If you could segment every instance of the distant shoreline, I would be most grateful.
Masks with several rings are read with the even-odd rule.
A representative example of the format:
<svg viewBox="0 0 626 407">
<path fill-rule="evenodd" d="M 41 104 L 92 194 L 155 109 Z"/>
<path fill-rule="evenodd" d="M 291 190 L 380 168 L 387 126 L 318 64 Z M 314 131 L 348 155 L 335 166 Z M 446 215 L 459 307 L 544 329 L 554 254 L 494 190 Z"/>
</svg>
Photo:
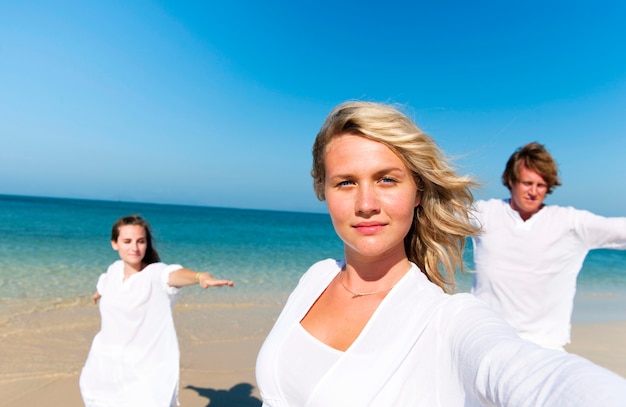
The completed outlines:
<svg viewBox="0 0 626 407">
<path fill-rule="evenodd" d="M 149 206 L 159 206 L 189 208 L 201 208 L 223 210 L 246 211 L 259 211 L 266 212 L 289 213 L 316 214 L 329 216 L 324 206 L 319 210 L 309 210 L 262 208 L 255 208 L 237 207 L 202 204 L 163 202 L 148 202 L 123 199 L 110 199 L 98 198 L 76 197 L 44 196 L 9 194 L 4 194 L 0 193 L 0 200 L 24 200 L 28 201 L 45 200 L 68 202 L 107 203 L 111 204 Z"/>
</svg>

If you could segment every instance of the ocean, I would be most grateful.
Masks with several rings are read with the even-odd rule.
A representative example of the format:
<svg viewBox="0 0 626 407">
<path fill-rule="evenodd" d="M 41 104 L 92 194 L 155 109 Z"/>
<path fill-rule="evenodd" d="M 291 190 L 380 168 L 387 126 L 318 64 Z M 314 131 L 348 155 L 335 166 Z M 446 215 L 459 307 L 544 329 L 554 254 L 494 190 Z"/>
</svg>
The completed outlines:
<svg viewBox="0 0 626 407">
<path fill-rule="evenodd" d="M 161 259 L 166 263 L 176 263 L 197 271 L 209 271 L 217 277 L 235 280 L 235 288 L 202 290 L 198 287 L 183 288 L 179 302 L 194 303 L 269 305 L 282 304 L 303 273 L 312 264 L 321 259 L 342 257 L 343 249 L 327 214 L 120 202 L 0 195 L 0 309 L 6 318 L 9 312 L 35 312 L 42 307 L 63 306 L 90 301 L 98 276 L 118 257 L 109 242 L 111 226 L 121 216 L 137 213 L 150 222 Z M 626 251 L 596 250 L 589 253 L 579 277 L 573 322 L 602 322 L 626 320 Z M 457 276 L 459 293 L 469 291 L 471 284 L 471 274 Z M 471 245 L 467 246 L 466 261 L 471 270 Z"/>
</svg>

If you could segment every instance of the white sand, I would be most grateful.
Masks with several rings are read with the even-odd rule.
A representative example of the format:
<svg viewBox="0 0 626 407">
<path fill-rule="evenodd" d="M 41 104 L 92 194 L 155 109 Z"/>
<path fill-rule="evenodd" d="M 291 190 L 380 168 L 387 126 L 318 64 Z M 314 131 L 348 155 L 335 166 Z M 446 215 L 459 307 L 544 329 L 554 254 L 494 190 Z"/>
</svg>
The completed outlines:
<svg viewBox="0 0 626 407">
<path fill-rule="evenodd" d="M 0 324 L 1 332 L 0 361 L 0 407 L 31 406 L 82 406 L 78 383 L 78 378 L 93 337 L 100 325 L 97 307 L 86 302 L 81 304 L 55 306 L 41 312 L 4 317 Z M 181 351 L 181 372 L 180 401 L 182 407 L 206 407 L 210 405 L 261 406 L 260 398 L 256 386 L 254 371 L 257 352 L 280 310 L 278 306 L 220 306 L 186 305 L 182 304 L 176 307 L 175 316 Z M 573 343 L 567 349 L 626 377 L 626 321 L 616 323 L 578 324 L 573 327 Z"/>
</svg>

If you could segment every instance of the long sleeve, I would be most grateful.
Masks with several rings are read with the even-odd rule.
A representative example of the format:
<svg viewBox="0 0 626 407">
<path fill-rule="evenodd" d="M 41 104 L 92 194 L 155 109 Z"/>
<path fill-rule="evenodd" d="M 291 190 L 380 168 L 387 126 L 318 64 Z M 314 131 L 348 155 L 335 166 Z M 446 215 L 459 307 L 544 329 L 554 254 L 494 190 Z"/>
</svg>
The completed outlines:
<svg viewBox="0 0 626 407">
<path fill-rule="evenodd" d="M 457 368 L 467 391 L 484 405 L 495 406 L 535 407 L 540 406 L 624 406 L 626 399 L 626 380 L 614 373 L 578 356 L 559 351 L 542 348 L 535 344 L 518 338 L 514 331 L 492 311 L 484 305 L 474 301 L 460 306 L 451 306 L 456 315 L 450 315 L 455 325 L 449 328 L 454 339 L 452 349 L 457 362 Z"/>
<path fill-rule="evenodd" d="M 587 211 L 579 210 L 575 210 L 572 208 L 567 208 L 574 213 L 572 214 L 574 229 L 579 238 L 584 242 L 589 250 L 598 248 L 617 249 L 626 250 L 626 217 L 618 217 L 610 218 L 599 216 Z"/>
</svg>

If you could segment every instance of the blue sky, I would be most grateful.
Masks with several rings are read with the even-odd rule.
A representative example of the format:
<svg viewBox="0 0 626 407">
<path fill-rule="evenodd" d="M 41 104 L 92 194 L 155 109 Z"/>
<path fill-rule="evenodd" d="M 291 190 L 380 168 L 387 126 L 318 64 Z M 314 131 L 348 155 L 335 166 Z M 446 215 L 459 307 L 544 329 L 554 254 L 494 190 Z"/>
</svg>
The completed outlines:
<svg viewBox="0 0 626 407">
<path fill-rule="evenodd" d="M 11 194 L 302 211 L 324 211 L 313 195 L 310 174 L 312 140 L 328 112 L 339 103 L 353 99 L 397 103 L 454 158 L 460 171 L 475 176 L 484 186 L 475 192 L 477 197 L 506 197 L 509 193 L 498 181 L 506 160 L 517 147 L 534 140 L 545 144 L 557 159 L 564 184 L 546 202 L 574 206 L 608 216 L 625 216 L 626 132 L 626 1 L 578 2 L 432 2 L 381 2 L 135 1 L 60 1 L 10 1 L 0 3 L 0 194 Z"/>
</svg>

